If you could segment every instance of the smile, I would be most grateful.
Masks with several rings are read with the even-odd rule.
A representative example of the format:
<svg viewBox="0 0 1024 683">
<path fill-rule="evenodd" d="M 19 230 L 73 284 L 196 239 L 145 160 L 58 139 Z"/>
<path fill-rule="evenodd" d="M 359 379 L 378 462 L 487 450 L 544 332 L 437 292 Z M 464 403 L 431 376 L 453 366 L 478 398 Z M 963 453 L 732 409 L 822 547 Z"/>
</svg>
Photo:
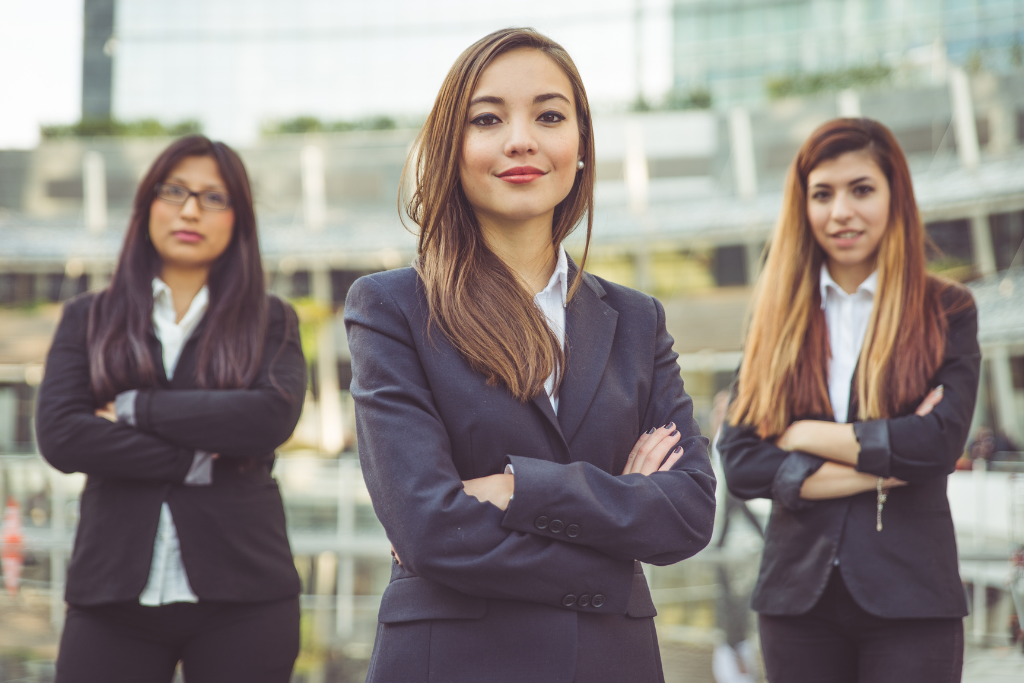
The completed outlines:
<svg viewBox="0 0 1024 683">
<path fill-rule="evenodd" d="M 509 169 L 496 175 L 504 181 L 515 184 L 523 184 L 531 182 L 545 175 L 546 173 L 536 168 L 527 166 L 522 166 Z"/>
</svg>

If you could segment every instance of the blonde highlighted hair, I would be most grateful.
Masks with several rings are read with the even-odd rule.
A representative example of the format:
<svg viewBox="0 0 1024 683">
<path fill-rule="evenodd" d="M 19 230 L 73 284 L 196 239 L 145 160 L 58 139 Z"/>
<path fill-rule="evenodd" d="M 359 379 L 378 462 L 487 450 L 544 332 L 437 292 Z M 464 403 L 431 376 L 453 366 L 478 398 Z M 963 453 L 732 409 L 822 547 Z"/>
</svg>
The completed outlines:
<svg viewBox="0 0 1024 683">
<path fill-rule="evenodd" d="M 923 398 L 943 358 L 947 318 L 940 300 L 942 293 L 955 284 L 927 273 L 925 248 L 927 239 L 913 193 L 907 160 L 891 132 L 873 119 L 836 119 L 819 127 L 802 146 L 788 172 L 781 214 L 769 245 L 767 259 L 755 289 L 752 315 L 739 374 L 737 392 L 729 411 L 730 423 L 752 425 L 763 439 L 780 435 L 795 418 L 833 415 L 828 392 L 828 333 L 819 293 L 820 268 L 826 256 L 812 234 L 807 215 L 807 177 L 822 162 L 852 151 L 868 151 L 886 177 L 890 187 L 889 222 L 877 252 L 878 288 L 856 371 L 852 403 L 859 421 L 908 414 Z"/>
</svg>

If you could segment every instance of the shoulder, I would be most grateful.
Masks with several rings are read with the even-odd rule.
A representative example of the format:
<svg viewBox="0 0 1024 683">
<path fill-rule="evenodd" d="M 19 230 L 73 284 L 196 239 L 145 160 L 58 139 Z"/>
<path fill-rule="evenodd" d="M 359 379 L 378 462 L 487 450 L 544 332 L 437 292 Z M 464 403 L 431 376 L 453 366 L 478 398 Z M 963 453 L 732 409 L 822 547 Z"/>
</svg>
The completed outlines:
<svg viewBox="0 0 1024 683">
<path fill-rule="evenodd" d="M 73 322 L 83 324 L 87 322 L 92 308 L 97 299 L 101 299 L 106 290 L 102 292 L 85 292 L 67 300 L 63 305 L 62 321 Z"/>
<path fill-rule="evenodd" d="M 929 273 L 928 284 L 939 307 L 949 322 L 951 328 L 958 323 L 972 319 L 977 317 L 977 310 L 973 294 L 965 285 L 950 279 Z"/>
<path fill-rule="evenodd" d="M 652 296 L 631 288 L 604 279 L 584 271 L 582 287 L 589 287 L 610 306 L 617 311 L 620 315 L 645 317 L 649 317 L 653 320 L 664 317 L 663 309 L 660 303 Z"/>
<path fill-rule="evenodd" d="M 293 321 L 297 321 L 297 314 L 293 306 L 287 301 L 276 295 L 267 293 L 267 315 L 268 327 L 275 327 L 288 324 Z"/>
<path fill-rule="evenodd" d="M 346 298 L 346 312 L 351 308 L 363 310 L 389 304 L 404 308 L 417 302 L 421 291 L 419 276 L 413 267 L 407 267 L 370 274 L 357 279 L 350 289 Z"/>
</svg>

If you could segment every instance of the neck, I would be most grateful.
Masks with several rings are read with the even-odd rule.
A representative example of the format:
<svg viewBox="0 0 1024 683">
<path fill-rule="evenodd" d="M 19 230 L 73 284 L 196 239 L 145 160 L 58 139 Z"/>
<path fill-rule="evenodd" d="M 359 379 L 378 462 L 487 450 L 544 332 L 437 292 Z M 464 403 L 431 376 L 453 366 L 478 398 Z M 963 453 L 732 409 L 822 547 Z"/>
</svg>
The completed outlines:
<svg viewBox="0 0 1024 683">
<path fill-rule="evenodd" d="M 195 296 L 207 282 L 210 269 L 205 267 L 193 268 L 185 268 L 166 263 L 161 267 L 160 278 L 167 284 L 171 291 L 176 313 L 176 321 L 180 322 L 188 310 Z"/>
<path fill-rule="evenodd" d="M 827 265 L 829 273 L 835 283 L 848 294 L 854 294 L 860 285 L 869 277 L 876 267 L 875 259 L 870 259 L 854 264 L 840 264 L 829 258 Z"/>
<path fill-rule="evenodd" d="M 557 253 L 552 242 L 552 213 L 524 221 L 506 221 L 478 215 L 481 231 L 486 244 L 526 285 L 533 294 L 543 290 L 554 272 L 557 261 Z"/>
</svg>

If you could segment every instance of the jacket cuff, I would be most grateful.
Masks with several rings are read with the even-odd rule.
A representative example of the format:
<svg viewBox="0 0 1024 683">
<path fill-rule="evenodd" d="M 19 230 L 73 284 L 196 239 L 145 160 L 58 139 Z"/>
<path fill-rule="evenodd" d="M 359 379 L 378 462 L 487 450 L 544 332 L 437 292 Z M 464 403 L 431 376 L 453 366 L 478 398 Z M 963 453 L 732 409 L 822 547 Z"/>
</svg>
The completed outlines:
<svg viewBox="0 0 1024 683">
<path fill-rule="evenodd" d="M 114 405 L 118 422 L 122 422 L 134 427 L 137 423 L 136 416 L 136 401 L 138 390 L 129 390 L 119 393 L 115 398 Z"/>
<path fill-rule="evenodd" d="M 150 423 L 149 414 L 151 393 L 147 390 L 136 390 L 135 407 L 135 427 L 143 431 L 150 431 Z"/>
<path fill-rule="evenodd" d="M 788 510 L 798 511 L 810 508 L 815 502 L 800 498 L 800 491 L 805 480 L 820 469 L 824 462 L 821 458 L 798 451 L 793 451 L 788 454 L 778 469 L 772 483 L 772 498 Z"/>
<path fill-rule="evenodd" d="M 857 422 L 853 424 L 855 435 L 860 445 L 860 450 L 856 467 L 857 471 L 871 474 L 881 477 L 890 477 L 891 456 L 888 420 L 882 419 L 864 422 Z"/>
<path fill-rule="evenodd" d="M 508 455 L 506 461 L 515 471 L 515 493 L 510 501 L 501 524 L 504 528 L 525 533 L 531 533 L 556 540 L 583 543 L 586 530 L 576 514 L 569 513 L 559 495 L 557 483 L 564 472 L 564 466 L 558 463 L 520 456 Z"/>
</svg>

